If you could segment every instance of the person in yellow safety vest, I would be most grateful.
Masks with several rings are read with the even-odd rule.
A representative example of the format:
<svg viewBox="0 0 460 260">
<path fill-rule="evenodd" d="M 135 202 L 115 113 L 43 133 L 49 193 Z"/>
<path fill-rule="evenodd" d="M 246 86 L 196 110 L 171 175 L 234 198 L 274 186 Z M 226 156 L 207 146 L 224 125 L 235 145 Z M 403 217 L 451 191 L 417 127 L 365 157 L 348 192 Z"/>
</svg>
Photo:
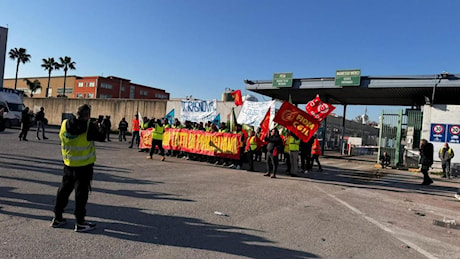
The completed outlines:
<svg viewBox="0 0 460 260">
<path fill-rule="evenodd" d="M 248 160 L 249 168 L 247 171 L 253 172 L 254 170 L 254 155 L 258 147 L 259 140 L 258 142 L 257 137 L 255 134 L 255 131 L 251 131 L 247 140 L 246 145 L 245 152 L 246 150 Z"/>
<path fill-rule="evenodd" d="M 283 142 L 283 156 L 285 160 L 286 164 L 286 172 L 289 176 L 290 175 L 291 167 L 291 163 L 289 155 L 289 147 L 287 142 L 289 137 L 291 133 L 288 130 L 285 134 L 285 135 L 280 134 L 280 136 Z"/>
<path fill-rule="evenodd" d="M 164 124 L 163 126 L 162 120 L 158 119 L 157 119 L 155 124 L 153 125 L 152 138 L 152 144 L 149 155 L 146 159 L 152 159 L 155 147 L 158 146 L 158 147 L 160 151 L 161 161 L 165 161 L 165 156 L 164 149 L 162 145 L 163 140 L 163 136 L 165 129 Z"/>
<path fill-rule="evenodd" d="M 227 133 L 228 131 L 228 129 L 225 122 L 221 122 L 221 127 L 220 125 L 219 132 L 222 133 Z"/>
<path fill-rule="evenodd" d="M 75 208 L 74 212 L 76 219 L 75 232 L 84 232 L 95 228 L 95 224 L 85 221 L 86 213 L 86 206 L 88 199 L 88 194 L 91 189 L 90 185 L 93 175 L 93 167 L 96 160 L 96 149 L 94 141 L 104 141 L 106 136 L 106 130 L 100 123 L 95 120 L 90 119 L 90 113 L 91 109 L 89 105 L 85 104 L 79 107 L 77 111 L 77 116 L 63 121 L 59 133 L 59 137 L 61 141 L 61 149 L 64 165 L 62 181 L 57 192 L 54 210 L 54 217 L 50 226 L 56 228 L 65 225 L 66 221 L 63 217 L 64 210 L 68 203 L 69 197 L 75 188 Z"/>
<path fill-rule="evenodd" d="M 289 156 L 291 164 L 291 176 L 296 177 L 297 177 L 297 173 L 299 173 L 298 164 L 298 159 L 300 143 L 300 139 L 295 135 L 291 133 L 288 138 L 286 146 L 290 147 L 289 148 Z"/>
<path fill-rule="evenodd" d="M 443 174 L 442 178 L 446 178 L 450 179 L 451 177 L 450 171 L 451 167 L 451 160 L 454 156 L 454 152 L 451 147 L 449 147 L 448 143 L 444 143 L 443 147 L 439 150 L 439 158 L 441 161 L 442 168 L 443 172 Z"/>
<path fill-rule="evenodd" d="M 314 161 L 318 164 L 318 171 L 320 172 L 323 170 L 319 161 L 319 157 L 321 154 L 321 149 L 319 140 L 314 135 L 314 142 L 313 142 L 311 154 L 312 154 L 310 165 L 312 170 Z"/>
</svg>

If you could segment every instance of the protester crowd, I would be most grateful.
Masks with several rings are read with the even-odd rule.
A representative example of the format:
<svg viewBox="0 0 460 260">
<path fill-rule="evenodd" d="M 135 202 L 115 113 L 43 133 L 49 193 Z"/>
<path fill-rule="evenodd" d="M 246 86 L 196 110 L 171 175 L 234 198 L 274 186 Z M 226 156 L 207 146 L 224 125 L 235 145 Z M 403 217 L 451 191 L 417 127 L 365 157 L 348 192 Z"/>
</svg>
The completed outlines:
<svg viewBox="0 0 460 260">
<path fill-rule="evenodd" d="M 318 171 L 323 171 L 319 162 L 319 156 L 321 152 L 319 140 L 313 136 L 307 144 L 282 126 L 278 126 L 274 128 L 268 133 L 263 133 L 261 128 L 244 127 L 240 124 L 236 124 L 232 132 L 230 123 L 220 122 L 194 122 L 187 120 L 182 124 L 177 117 L 171 122 L 165 118 L 152 118 L 144 117 L 140 120 L 138 115 L 135 115 L 131 123 L 132 137 L 129 148 L 140 147 L 138 151 L 149 153 L 148 159 L 152 159 L 154 154 L 160 155 L 163 162 L 167 156 L 209 163 L 239 170 L 255 171 L 254 162 L 261 162 L 263 157 L 266 163 L 265 176 L 275 178 L 278 171 L 278 165 L 280 161 L 285 163 L 287 168 L 285 173 L 291 176 L 298 176 L 298 174 L 306 174 L 312 170 L 313 163 L 316 161 L 318 165 Z M 181 150 L 164 150 L 162 146 L 163 135 L 167 128 L 178 129 L 183 129 L 207 132 L 212 133 L 231 133 L 240 135 L 239 146 L 238 148 L 240 157 L 236 159 L 231 159 L 215 156 L 193 153 Z M 152 144 L 150 149 L 144 148 L 140 145 L 142 141 L 139 133 L 143 130 L 148 130 L 149 128 L 152 132 Z M 125 118 L 120 121 L 118 129 L 120 130 L 119 141 L 126 140 L 124 137 L 128 128 L 127 122 Z"/>
</svg>

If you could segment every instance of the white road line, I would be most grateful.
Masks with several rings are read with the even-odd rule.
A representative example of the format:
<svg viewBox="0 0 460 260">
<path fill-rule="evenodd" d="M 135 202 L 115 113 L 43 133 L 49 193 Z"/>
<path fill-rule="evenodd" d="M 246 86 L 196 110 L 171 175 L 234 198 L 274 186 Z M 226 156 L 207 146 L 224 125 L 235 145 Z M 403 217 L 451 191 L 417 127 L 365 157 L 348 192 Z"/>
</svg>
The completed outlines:
<svg viewBox="0 0 460 260">
<path fill-rule="evenodd" d="M 361 216 L 367 220 L 381 229 L 391 234 L 404 243 L 425 256 L 430 259 L 436 259 L 438 258 L 418 246 L 407 240 L 398 236 L 397 235 L 394 231 L 383 225 L 381 223 L 370 217 L 365 215 L 365 214 L 356 208 L 352 206 L 346 202 L 329 193 L 322 189 L 314 185 L 314 187 L 328 196 L 332 198 L 344 206 L 348 208 L 357 214 Z"/>
</svg>

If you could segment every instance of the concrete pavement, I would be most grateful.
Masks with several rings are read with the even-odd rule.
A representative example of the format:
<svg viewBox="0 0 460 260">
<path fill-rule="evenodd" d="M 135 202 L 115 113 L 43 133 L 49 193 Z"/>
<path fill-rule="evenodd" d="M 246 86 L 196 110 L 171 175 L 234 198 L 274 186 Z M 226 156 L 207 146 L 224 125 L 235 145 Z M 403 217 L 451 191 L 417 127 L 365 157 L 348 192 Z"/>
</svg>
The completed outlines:
<svg viewBox="0 0 460 260">
<path fill-rule="evenodd" d="M 8 129 L 0 134 L 0 221 L 2 228 L 0 236 L 0 258 L 460 258 L 460 229 L 435 226 L 432 221 L 455 220 L 460 223 L 460 202 L 453 197 L 460 184 L 458 179 L 447 180 L 434 177 L 435 184 L 421 187 L 422 174 L 405 171 L 374 168 L 375 163 L 365 158 L 346 159 L 334 157 L 321 157 L 324 172 L 311 172 L 299 178 L 284 175 L 285 166 L 281 164 L 278 179 L 263 178 L 264 164 L 257 165 L 258 173 L 235 170 L 200 162 L 168 157 L 164 163 L 154 154 L 154 160 L 145 160 L 146 154 L 129 148 L 127 142 L 119 142 L 114 135 L 111 142 L 98 143 L 95 174 L 88 205 L 88 220 L 98 223 L 97 229 L 90 233 L 77 233 L 73 231 L 73 194 L 65 215 L 69 222 L 64 228 L 55 229 L 49 228 L 55 196 L 62 174 L 62 163 L 57 132 L 52 129 L 46 141 L 35 140 L 35 131 L 29 133 L 29 142 L 18 142 L 18 129 Z M 215 211 L 224 212 L 227 216 L 215 215 Z"/>
</svg>

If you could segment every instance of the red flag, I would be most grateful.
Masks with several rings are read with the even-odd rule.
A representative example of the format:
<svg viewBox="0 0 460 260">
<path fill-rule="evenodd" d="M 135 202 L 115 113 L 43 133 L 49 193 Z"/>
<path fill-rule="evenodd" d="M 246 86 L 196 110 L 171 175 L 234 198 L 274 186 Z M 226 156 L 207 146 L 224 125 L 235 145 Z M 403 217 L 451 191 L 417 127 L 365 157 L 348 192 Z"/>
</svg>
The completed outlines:
<svg viewBox="0 0 460 260">
<path fill-rule="evenodd" d="M 319 122 L 323 121 L 335 108 L 332 104 L 324 103 L 319 97 L 319 95 L 317 95 L 316 98 L 308 102 L 306 106 L 306 110 L 308 114 L 312 116 Z"/>
<path fill-rule="evenodd" d="M 231 95 L 234 100 L 236 106 L 239 106 L 243 104 L 241 90 L 238 90 L 231 92 Z"/>
<path fill-rule="evenodd" d="M 314 135 L 317 130 L 319 126 L 319 122 L 312 116 L 293 105 L 288 102 L 284 101 L 282 105 L 276 114 L 274 120 L 277 123 L 285 127 L 305 142 L 308 142 L 310 138 Z"/>
<path fill-rule="evenodd" d="M 261 122 L 260 126 L 262 131 L 261 132 L 260 138 L 262 141 L 269 132 L 270 114 L 270 107 L 264 117 L 264 118 Z"/>
</svg>

